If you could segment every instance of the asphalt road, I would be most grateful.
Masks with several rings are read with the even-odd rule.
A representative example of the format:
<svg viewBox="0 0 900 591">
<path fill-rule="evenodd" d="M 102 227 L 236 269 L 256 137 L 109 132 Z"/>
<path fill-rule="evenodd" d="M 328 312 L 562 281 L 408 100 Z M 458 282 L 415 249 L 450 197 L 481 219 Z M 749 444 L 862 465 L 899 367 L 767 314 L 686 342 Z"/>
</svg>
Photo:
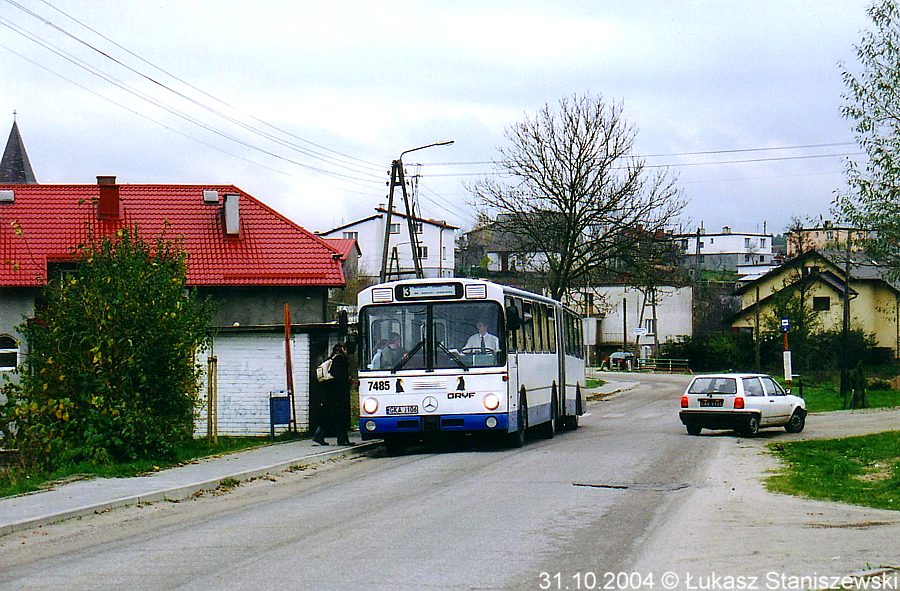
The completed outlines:
<svg viewBox="0 0 900 591">
<path fill-rule="evenodd" d="M 548 440 L 531 440 L 520 450 L 506 450 L 467 441 L 438 449 L 421 448 L 399 458 L 378 453 L 245 484 L 225 494 L 203 496 L 184 503 L 163 503 L 120 510 L 5 537 L 0 542 L 0 588 L 7 589 L 538 589 L 586 586 L 583 577 L 602 576 L 631 568 L 644 543 L 706 478 L 710 459 L 727 440 L 720 437 L 688 437 L 677 418 L 678 401 L 685 377 L 641 377 L 648 382 L 610 400 L 591 403 L 579 429 Z"/>
</svg>

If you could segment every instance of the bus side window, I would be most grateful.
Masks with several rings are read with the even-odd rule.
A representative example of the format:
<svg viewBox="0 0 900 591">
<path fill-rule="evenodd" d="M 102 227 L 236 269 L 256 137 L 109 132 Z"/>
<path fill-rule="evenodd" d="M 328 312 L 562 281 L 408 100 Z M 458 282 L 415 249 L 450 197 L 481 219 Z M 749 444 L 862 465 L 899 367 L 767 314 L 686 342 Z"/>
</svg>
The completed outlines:
<svg viewBox="0 0 900 591">
<path fill-rule="evenodd" d="M 556 332 L 555 311 L 553 307 L 548 307 L 546 311 L 547 312 L 546 316 L 547 320 L 548 328 L 547 332 L 549 345 L 549 351 L 555 354 L 557 345 L 556 340 Z"/>
<path fill-rule="evenodd" d="M 527 352 L 535 352 L 534 343 L 534 323 L 533 304 L 527 301 L 523 301 L 523 323 L 525 340 L 524 345 L 524 350 Z"/>
<path fill-rule="evenodd" d="M 518 331 L 509 330 L 507 326 L 507 350 L 510 352 L 515 352 L 517 349 L 517 341 Z M 505 297 L 505 310 L 515 306 L 513 298 L 509 297 Z"/>
<path fill-rule="evenodd" d="M 534 303 L 535 345 L 535 351 L 540 352 L 545 351 L 544 340 L 544 322 L 543 305 L 539 303 Z"/>
</svg>

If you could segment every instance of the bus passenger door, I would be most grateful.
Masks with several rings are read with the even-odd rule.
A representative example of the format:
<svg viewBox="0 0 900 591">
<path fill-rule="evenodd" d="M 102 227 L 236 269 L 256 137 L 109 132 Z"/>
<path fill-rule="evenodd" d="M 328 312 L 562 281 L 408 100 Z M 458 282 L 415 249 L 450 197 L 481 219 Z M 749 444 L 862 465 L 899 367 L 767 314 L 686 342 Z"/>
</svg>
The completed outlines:
<svg viewBox="0 0 900 591">
<path fill-rule="evenodd" d="M 522 347 L 523 339 L 522 327 L 517 330 L 509 330 L 507 327 L 507 369 L 508 373 L 507 392 L 508 408 L 510 416 L 515 416 L 513 412 L 518 410 L 518 393 L 520 389 L 519 366 L 519 351 Z M 522 318 L 522 299 L 507 297 L 505 301 L 506 309 L 513 307 L 517 309 L 517 313 L 520 319 Z"/>
</svg>

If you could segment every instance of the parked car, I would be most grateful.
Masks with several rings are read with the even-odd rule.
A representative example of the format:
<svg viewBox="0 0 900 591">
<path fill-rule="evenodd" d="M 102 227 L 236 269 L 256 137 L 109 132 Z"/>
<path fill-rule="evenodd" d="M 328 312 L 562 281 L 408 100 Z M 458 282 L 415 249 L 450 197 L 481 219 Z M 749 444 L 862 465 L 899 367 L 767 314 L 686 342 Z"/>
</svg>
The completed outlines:
<svg viewBox="0 0 900 591">
<path fill-rule="evenodd" d="M 763 374 L 712 374 L 696 376 L 689 385 L 682 396 L 679 417 L 690 435 L 699 435 L 703 429 L 731 429 L 750 436 L 754 435 L 762 428 L 783 426 L 788 432 L 797 433 L 803 431 L 807 414 L 805 402 L 801 397 L 795 396 L 780 386 L 771 376 Z"/>
<path fill-rule="evenodd" d="M 635 356 L 634 354 L 630 352 L 617 351 L 612 353 L 604 359 L 604 361 L 601 367 L 612 370 L 615 369 L 627 369 L 629 366 L 634 364 Z"/>
</svg>

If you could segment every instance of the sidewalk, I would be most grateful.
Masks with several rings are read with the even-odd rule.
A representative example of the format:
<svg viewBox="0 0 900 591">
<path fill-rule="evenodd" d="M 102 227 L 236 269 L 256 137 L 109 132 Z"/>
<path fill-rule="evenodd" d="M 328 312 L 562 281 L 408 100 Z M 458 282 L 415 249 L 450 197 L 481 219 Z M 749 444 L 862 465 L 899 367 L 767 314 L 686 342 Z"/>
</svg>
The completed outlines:
<svg viewBox="0 0 900 591">
<path fill-rule="evenodd" d="M 297 465 L 306 465 L 359 453 L 379 445 L 381 441 L 361 443 L 358 431 L 350 434 L 354 447 L 343 447 L 332 444 L 325 447 L 308 440 L 291 441 L 235 453 L 161 471 L 151 475 L 125 478 L 98 478 L 64 484 L 52 489 L 14 497 L 0 499 L 0 536 L 15 532 L 118 507 L 165 500 L 173 501 L 186 499 L 198 492 L 215 489 L 226 479 L 245 480 L 282 471 Z"/>
</svg>

